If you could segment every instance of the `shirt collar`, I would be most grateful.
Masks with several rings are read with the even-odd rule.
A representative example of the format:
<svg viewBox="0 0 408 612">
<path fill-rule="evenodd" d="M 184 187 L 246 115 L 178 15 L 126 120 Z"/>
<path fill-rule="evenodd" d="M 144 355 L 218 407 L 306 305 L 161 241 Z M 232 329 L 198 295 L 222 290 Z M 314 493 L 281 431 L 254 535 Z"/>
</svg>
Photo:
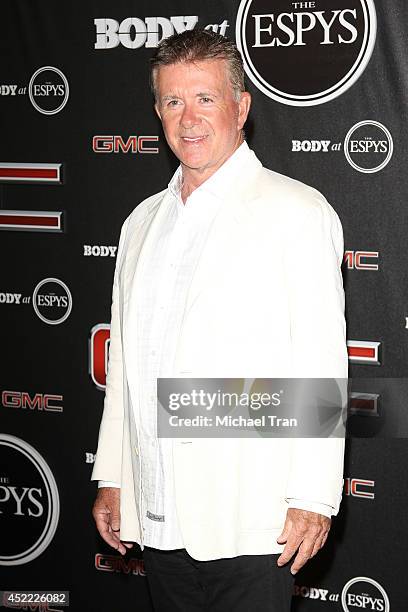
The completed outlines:
<svg viewBox="0 0 408 612">
<path fill-rule="evenodd" d="M 222 198 L 225 194 L 229 192 L 231 184 L 235 182 L 235 177 L 239 176 L 242 167 L 245 167 L 249 160 L 253 158 L 254 154 L 245 141 L 244 141 L 226 161 L 222 165 L 222 166 L 193 192 L 207 193 L 218 198 Z M 180 164 L 168 185 L 170 193 L 178 200 L 181 198 L 182 176 L 182 169 Z"/>
<path fill-rule="evenodd" d="M 175 172 L 168 185 L 168 188 L 170 192 L 173 197 L 177 198 L 181 197 L 182 179 L 182 169 L 180 164 L 179 166 Z"/>
</svg>

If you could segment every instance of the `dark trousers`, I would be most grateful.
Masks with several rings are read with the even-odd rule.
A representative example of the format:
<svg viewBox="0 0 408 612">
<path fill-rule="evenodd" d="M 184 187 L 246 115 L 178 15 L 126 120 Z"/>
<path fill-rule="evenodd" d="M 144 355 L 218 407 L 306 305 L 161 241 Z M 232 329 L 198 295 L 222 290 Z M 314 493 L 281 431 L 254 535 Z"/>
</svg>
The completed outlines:
<svg viewBox="0 0 408 612">
<path fill-rule="evenodd" d="M 275 564 L 279 555 L 248 555 L 209 561 L 197 561 L 190 556 L 185 549 L 166 551 L 145 547 L 144 552 L 144 559 L 146 574 L 155 612 L 290 612 L 294 578 L 290 572 L 290 564 L 280 568 Z"/>
</svg>

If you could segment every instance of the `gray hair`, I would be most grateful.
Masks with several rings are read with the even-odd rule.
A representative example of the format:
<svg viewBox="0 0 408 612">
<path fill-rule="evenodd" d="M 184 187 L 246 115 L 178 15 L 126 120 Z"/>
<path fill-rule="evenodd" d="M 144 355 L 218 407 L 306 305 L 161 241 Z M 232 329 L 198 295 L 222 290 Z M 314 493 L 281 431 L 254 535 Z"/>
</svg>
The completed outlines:
<svg viewBox="0 0 408 612">
<path fill-rule="evenodd" d="M 155 54 L 150 61 L 150 83 L 153 94 L 157 101 L 157 95 L 155 77 L 160 66 L 166 66 L 182 62 L 195 62 L 207 60 L 224 59 L 227 64 L 230 80 L 235 100 L 239 101 L 241 92 L 245 91 L 243 59 L 235 44 L 223 36 L 212 31 L 197 28 L 176 34 L 162 40 L 159 44 Z"/>
</svg>

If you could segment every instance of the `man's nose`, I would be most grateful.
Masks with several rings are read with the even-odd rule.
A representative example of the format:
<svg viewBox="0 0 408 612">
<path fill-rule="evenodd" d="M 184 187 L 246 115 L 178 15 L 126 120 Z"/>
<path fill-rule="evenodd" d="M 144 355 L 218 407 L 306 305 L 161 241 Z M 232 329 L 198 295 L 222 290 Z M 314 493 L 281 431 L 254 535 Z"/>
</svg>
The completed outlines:
<svg viewBox="0 0 408 612">
<path fill-rule="evenodd" d="M 188 129 L 193 127 L 199 123 L 199 118 L 194 105 L 185 104 L 183 110 L 180 123 L 182 127 Z"/>
</svg>

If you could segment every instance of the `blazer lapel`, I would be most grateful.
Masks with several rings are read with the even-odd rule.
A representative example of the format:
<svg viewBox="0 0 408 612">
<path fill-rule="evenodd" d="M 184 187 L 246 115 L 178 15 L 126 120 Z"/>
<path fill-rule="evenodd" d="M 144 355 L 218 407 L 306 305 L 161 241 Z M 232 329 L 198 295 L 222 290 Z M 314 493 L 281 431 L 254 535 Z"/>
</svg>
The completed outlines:
<svg viewBox="0 0 408 612">
<path fill-rule="evenodd" d="M 158 210 L 161 203 L 166 195 L 166 193 L 154 201 L 142 214 L 142 216 L 134 219 L 128 229 L 126 254 L 122 272 L 122 280 L 121 284 L 122 290 L 123 318 L 122 317 L 123 339 L 123 348 L 125 361 L 130 387 L 133 379 L 132 373 L 136 373 L 136 348 L 137 344 L 135 323 L 134 292 L 134 288 L 137 282 L 137 276 L 140 265 L 142 249 L 151 224 Z"/>
</svg>

